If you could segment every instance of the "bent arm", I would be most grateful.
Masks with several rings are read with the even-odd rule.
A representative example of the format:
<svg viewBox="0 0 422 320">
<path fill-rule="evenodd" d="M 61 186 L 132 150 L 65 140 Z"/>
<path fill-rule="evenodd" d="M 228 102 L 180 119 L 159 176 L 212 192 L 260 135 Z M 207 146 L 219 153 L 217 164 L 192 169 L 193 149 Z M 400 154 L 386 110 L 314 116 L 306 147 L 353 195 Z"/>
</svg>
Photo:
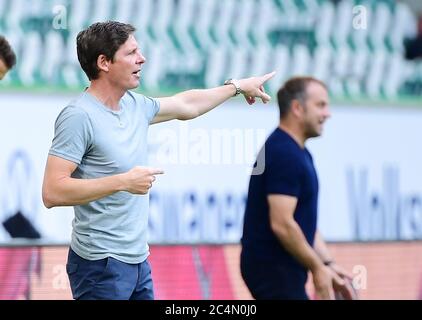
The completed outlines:
<svg viewBox="0 0 422 320">
<path fill-rule="evenodd" d="M 324 266 L 314 249 L 308 243 L 300 227 L 294 219 L 294 213 L 297 203 L 297 198 L 292 196 L 277 194 L 272 194 L 268 196 L 268 200 L 270 211 L 270 218 L 271 228 L 287 251 L 293 256 L 304 266 L 309 270 L 314 271 Z"/>
<path fill-rule="evenodd" d="M 47 208 L 59 206 L 66 206 L 81 205 L 110 195 L 119 191 L 124 191 L 124 186 L 122 174 L 94 179 L 80 179 L 72 178 L 71 175 L 78 166 L 74 163 L 56 156 L 49 155 L 47 161 L 42 190 L 42 196 L 44 204 Z"/>
<path fill-rule="evenodd" d="M 308 243 L 300 227 L 294 219 L 294 213 L 297 203 L 297 197 L 278 194 L 269 194 L 268 199 L 270 210 L 270 220 L 272 229 L 286 250 L 304 266 L 312 272 L 315 289 L 318 296 L 323 299 L 334 299 L 334 294 L 332 280 L 334 276 L 328 267 L 325 266 L 314 249 Z"/>
</svg>

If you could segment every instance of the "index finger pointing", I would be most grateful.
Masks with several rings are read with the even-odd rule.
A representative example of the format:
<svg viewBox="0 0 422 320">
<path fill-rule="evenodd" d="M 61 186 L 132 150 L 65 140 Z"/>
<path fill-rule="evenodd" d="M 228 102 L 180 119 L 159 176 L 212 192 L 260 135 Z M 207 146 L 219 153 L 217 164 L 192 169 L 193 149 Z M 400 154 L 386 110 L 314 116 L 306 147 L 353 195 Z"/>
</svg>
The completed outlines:
<svg viewBox="0 0 422 320">
<path fill-rule="evenodd" d="M 265 82 L 272 78 L 276 73 L 276 71 L 272 71 L 274 72 L 268 73 L 262 76 L 264 81 Z"/>
</svg>

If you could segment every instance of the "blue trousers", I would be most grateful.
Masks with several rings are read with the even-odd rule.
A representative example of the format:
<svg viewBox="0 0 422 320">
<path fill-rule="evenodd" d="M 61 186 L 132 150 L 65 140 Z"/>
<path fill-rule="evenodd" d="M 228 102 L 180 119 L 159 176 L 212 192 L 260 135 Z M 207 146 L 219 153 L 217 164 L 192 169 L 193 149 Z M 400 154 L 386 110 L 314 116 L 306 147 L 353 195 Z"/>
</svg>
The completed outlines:
<svg viewBox="0 0 422 320">
<path fill-rule="evenodd" d="M 71 248 L 69 248 L 68 259 L 66 269 L 69 279 L 72 292 L 73 298 L 77 300 L 153 300 L 154 296 L 150 265 L 147 260 L 138 264 L 131 264 L 125 263 L 111 257 L 93 261 L 84 259 L 76 254 Z"/>
</svg>

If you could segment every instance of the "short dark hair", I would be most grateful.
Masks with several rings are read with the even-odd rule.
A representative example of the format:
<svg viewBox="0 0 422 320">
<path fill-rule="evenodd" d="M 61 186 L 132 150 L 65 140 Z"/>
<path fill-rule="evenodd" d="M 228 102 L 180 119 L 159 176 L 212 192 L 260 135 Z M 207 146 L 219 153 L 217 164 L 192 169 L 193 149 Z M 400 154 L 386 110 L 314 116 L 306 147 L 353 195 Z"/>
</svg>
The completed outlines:
<svg viewBox="0 0 422 320">
<path fill-rule="evenodd" d="M 12 69 L 16 63 L 16 56 L 8 41 L 4 37 L 0 35 L 0 59 L 4 61 L 5 64 L 8 69 Z"/>
<path fill-rule="evenodd" d="M 315 78 L 311 77 L 293 77 L 286 82 L 279 90 L 277 94 L 278 104 L 280 112 L 280 118 L 285 118 L 289 111 L 293 100 L 298 100 L 301 104 L 305 104 L 307 97 L 307 88 L 309 84 L 313 82 L 317 83 L 321 85 L 326 89 L 327 89 L 326 85 L 321 81 Z"/>
<path fill-rule="evenodd" d="M 77 36 L 77 51 L 78 59 L 82 68 L 87 76 L 89 80 L 94 80 L 99 78 L 99 70 L 97 66 L 97 59 L 101 54 L 105 55 L 108 60 L 114 61 L 114 56 L 119 47 L 126 42 L 130 35 L 134 33 L 136 29 L 132 25 L 113 21 L 94 23 L 86 29 L 80 32 Z"/>
</svg>

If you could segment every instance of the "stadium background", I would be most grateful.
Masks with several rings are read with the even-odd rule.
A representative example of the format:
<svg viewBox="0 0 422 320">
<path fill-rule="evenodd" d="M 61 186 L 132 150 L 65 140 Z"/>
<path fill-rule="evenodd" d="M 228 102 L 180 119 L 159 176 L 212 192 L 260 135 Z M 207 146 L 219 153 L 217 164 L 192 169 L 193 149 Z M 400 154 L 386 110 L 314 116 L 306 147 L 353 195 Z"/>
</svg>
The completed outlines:
<svg viewBox="0 0 422 320">
<path fill-rule="evenodd" d="M 325 136 L 310 143 L 321 181 L 320 225 L 337 261 L 353 271 L 361 299 L 418 299 L 422 297 L 422 189 L 420 184 L 422 155 L 419 146 L 421 130 L 422 61 L 412 57 L 412 39 L 418 39 L 418 17 L 421 11 L 421 1 L 240 0 L 219 1 L 215 0 L 94 0 L 90 1 L 22 0 L 0 0 L 0 33 L 8 38 L 17 54 L 18 64 L 0 84 L 1 133 L 0 172 L 0 299 L 69 299 L 70 295 L 65 271 L 66 249 L 70 236 L 72 212 L 69 208 L 47 210 L 42 207 L 41 196 L 42 173 L 53 132 L 54 119 L 62 108 L 88 84 L 78 64 L 75 47 L 75 35 L 92 22 L 110 19 L 134 23 L 138 30 L 137 35 L 142 51 L 147 58 L 139 91 L 150 96 L 164 95 L 190 88 L 217 86 L 230 77 L 239 78 L 277 70 L 277 76 L 268 83 L 267 90 L 273 95 L 282 82 L 292 75 L 311 74 L 327 83 L 332 97 L 333 118 L 327 123 Z M 248 171 L 258 148 L 277 121 L 277 105 L 249 107 L 234 99 L 202 118 L 188 123 L 173 122 L 152 127 L 150 131 L 150 163 L 164 168 L 167 174 L 159 180 L 151 198 L 150 232 L 153 273 L 158 299 L 250 299 L 239 273 L 239 242 Z"/>
</svg>

